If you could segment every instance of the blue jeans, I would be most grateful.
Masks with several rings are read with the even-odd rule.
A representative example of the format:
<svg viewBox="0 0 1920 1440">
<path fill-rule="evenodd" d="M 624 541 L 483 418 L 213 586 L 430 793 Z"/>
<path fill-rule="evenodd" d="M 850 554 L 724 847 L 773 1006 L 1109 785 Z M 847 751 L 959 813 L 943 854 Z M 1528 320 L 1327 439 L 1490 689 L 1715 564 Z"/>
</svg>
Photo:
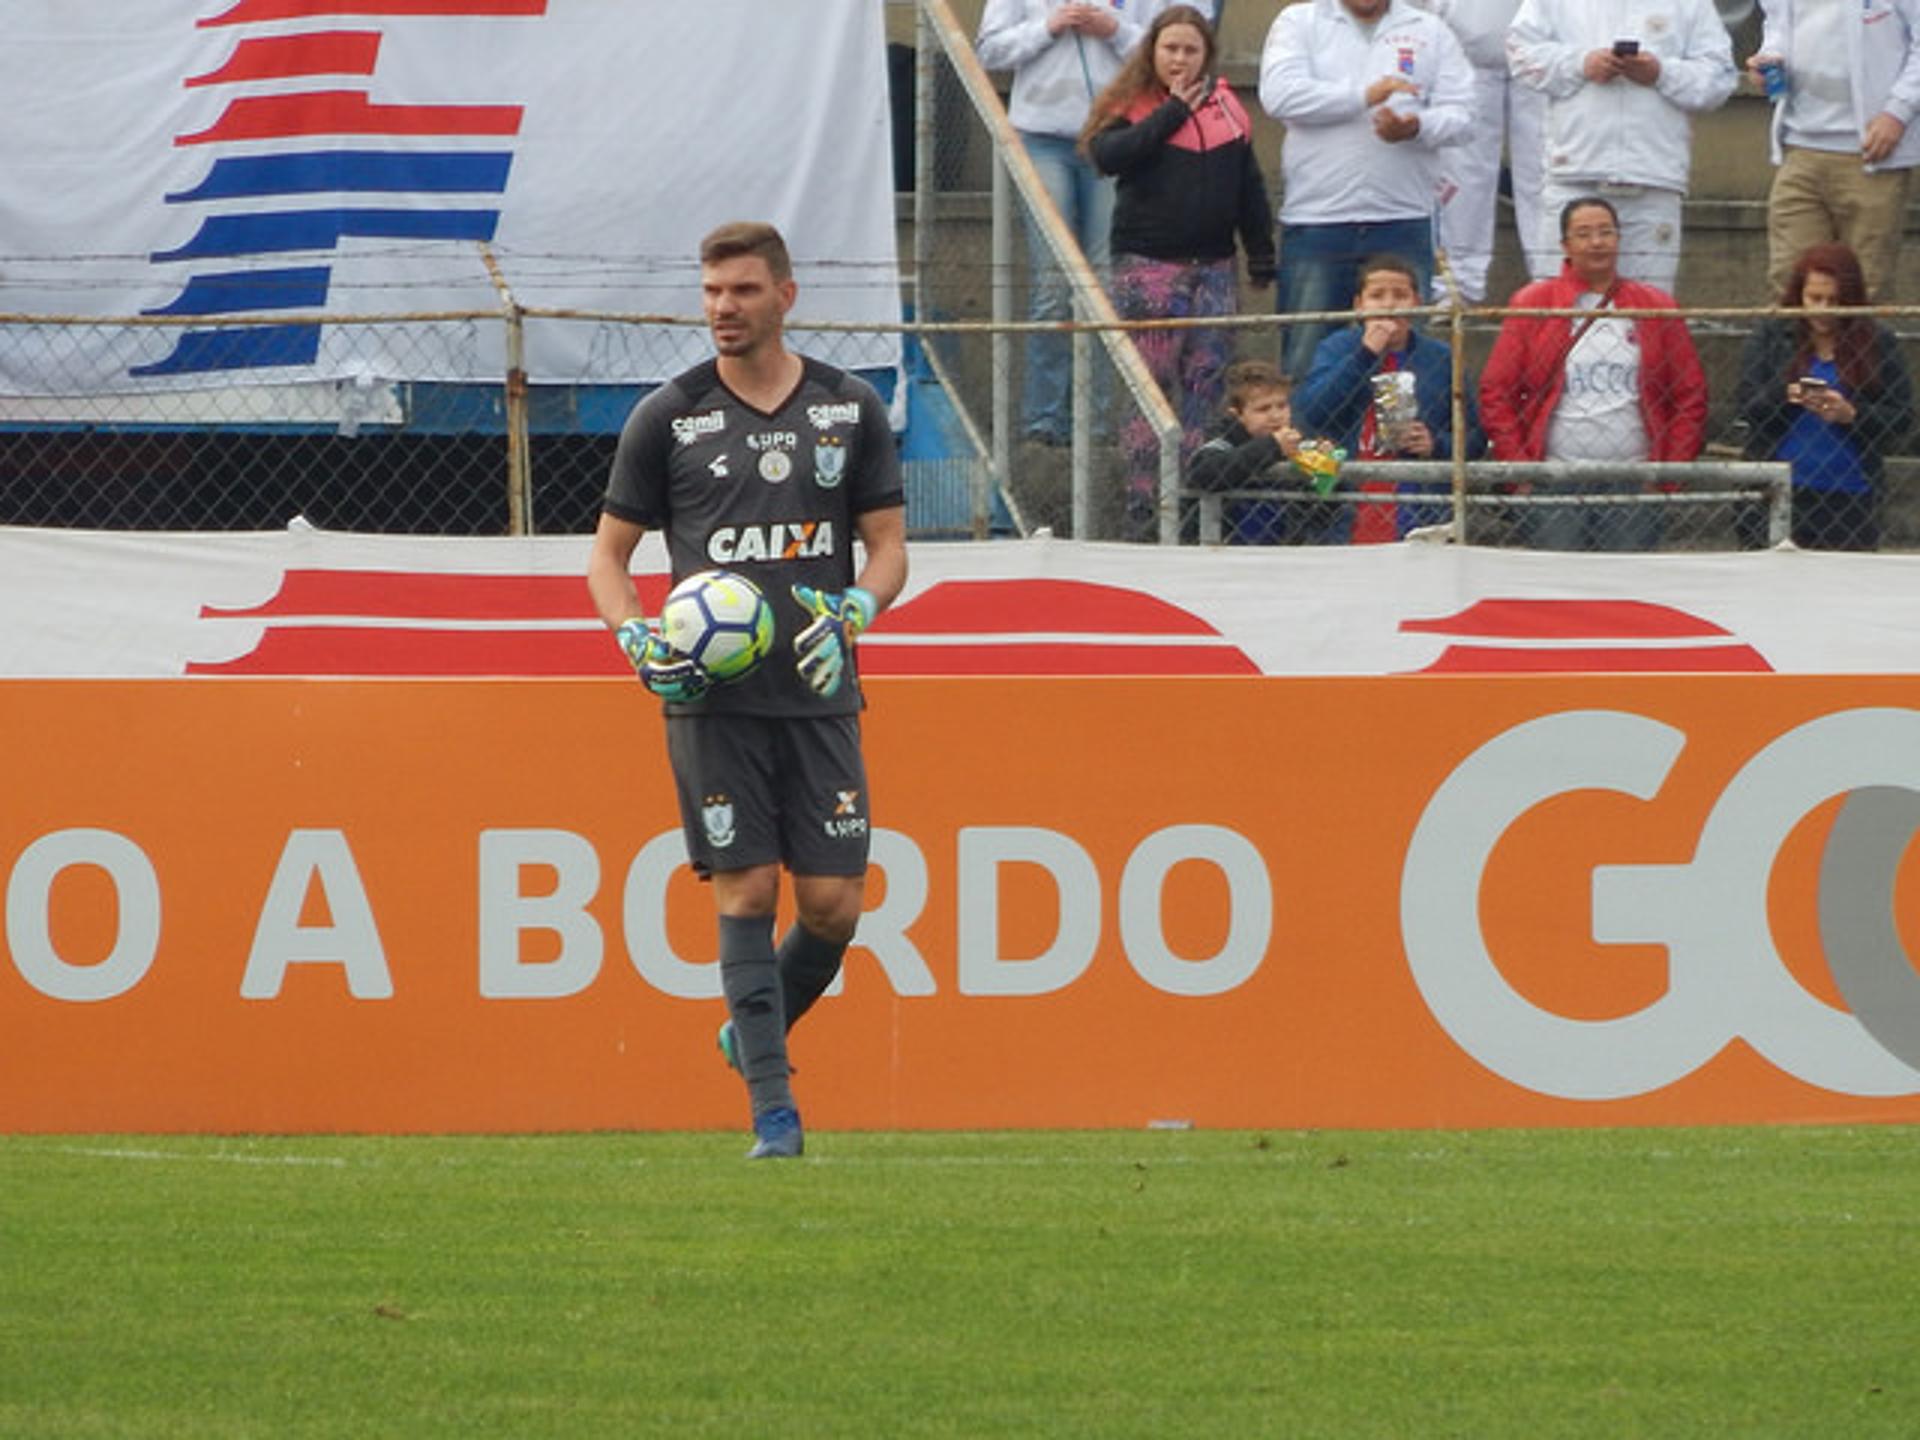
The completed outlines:
<svg viewBox="0 0 1920 1440">
<path fill-rule="evenodd" d="M 1416 295 L 1430 294 L 1432 272 L 1433 228 L 1431 217 L 1414 220 L 1281 226 L 1276 289 L 1276 312 L 1283 315 L 1300 312 L 1350 309 L 1358 291 L 1358 263 L 1374 255 L 1391 254 L 1409 263 L 1416 273 Z M 1281 340 L 1281 369 L 1298 383 L 1307 377 L 1316 345 L 1335 326 L 1317 321 L 1287 327 Z"/>
<path fill-rule="evenodd" d="M 1021 132 L 1021 137 L 1044 188 L 1077 239 L 1090 266 L 1103 280 L 1108 266 L 1115 192 L 1112 180 L 1105 177 L 1077 150 L 1077 142 L 1069 137 Z M 1032 335 L 1027 342 L 1022 415 L 1028 435 L 1064 444 L 1071 431 L 1071 340 L 1066 335 Z M 1072 317 L 1071 290 L 1065 274 L 1053 263 L 1051 251 L 1029 220 L 1028 241 L 1032 280 L 1028 315 L 1035 321 L 1063 321 Z"/>
</svg>

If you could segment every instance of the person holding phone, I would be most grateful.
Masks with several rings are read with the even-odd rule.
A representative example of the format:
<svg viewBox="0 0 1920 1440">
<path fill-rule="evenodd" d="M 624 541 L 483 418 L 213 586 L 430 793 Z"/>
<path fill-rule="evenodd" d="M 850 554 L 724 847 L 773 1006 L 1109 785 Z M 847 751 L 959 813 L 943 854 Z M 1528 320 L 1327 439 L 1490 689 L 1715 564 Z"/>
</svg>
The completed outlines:
<svg viewBox="0 0 1920 1440">
<path fill-rule="evenodd" d="M 1790 462 L 1793 474 L 1793 542 L 1805 548 L 1876 549 L 1880 542 L 1879 499 L 1886 455 L 1906 437 L 1914 422 L 1912 380 L 1894 332 L 1867 316 L 1838 313 L 1842 308 L 1867 304 L 1863 266 L 1849 246 L 1830 242 L 1807 247 L 1794 261 L 1778 303 L 1806 313 L 1763 320 L 1744 346 L 1737 397 L 1738 414 L 1748 427 L 1747 458 Z"/>
<path fill-rule="evenodd" d="M 1549 133 L 1541 214 L 1554 217 L 1571 201 L 1589 193 L 1604 196 L 1618 211 L 1621 231 L 1620 273 L 1672 294 L 1676 288 L 1682 235 L 1682 206 L 1690 183 L 1692 116 L 1722 106 L 1737 84 L 1729 34 L 1712 0 L 1674 0 L 1652 16 L 1639 0 L 1523 0 L 1507 39 L 1507 55 L 1515 81 L 1546 95 Z"/>
<path fill-rule="evenodd" d="M 1271 284 L 1274 272 L 1273 220 L 1245 109 L 1217 71 L 1215 33 L 1200 9 L 1175 4 L 1155 15 L 1142 42 L 1112 83 L 1095 99 L 1083 140 L 1096 166 L 1117 178 L 1111 289 L 1116 310 L 1125 319 L 1199 318 L 1231 315 L 1239 309 L 1236 241 L 1246 254 L 1248 280 L 1256 286 Z M 1224 328 L 1201 327 L 1139 331 L 1134 337 L 1142 358 L 1179 416 L 1184 430 L 1183 465 L 1202 442 L 1222 405 L 1232 337 Z M 1127 467 L 1126 530 L 1129 539 L 1152 539 L 1158 532 L 1159 441 L 1145 419 L 1135 413 L 1121 429 Z"/>
</svg>

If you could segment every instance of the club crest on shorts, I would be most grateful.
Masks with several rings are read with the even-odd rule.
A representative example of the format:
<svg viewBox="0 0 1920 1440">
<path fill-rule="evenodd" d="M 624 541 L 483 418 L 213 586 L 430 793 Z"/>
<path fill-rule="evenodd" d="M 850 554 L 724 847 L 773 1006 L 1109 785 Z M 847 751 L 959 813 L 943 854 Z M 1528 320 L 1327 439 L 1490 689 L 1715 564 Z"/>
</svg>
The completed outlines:
<svg viewBox="0 0 1920 1440">
<path fill-rule="evenodd" d="M 847 456 L 844 442 L 834 436 L 824 436 L 817 442 L 814 453 L 814 461 L 817 484 L 824 489 L 836 488 L 844 477 Z"/>
<path fill-rule="evenodd" d="M 716 848 L 724 848 L 730 845 L 735 837 L 735 818 L 733 805 L 729 797 L 722 794 L 706 797 L 702 807 L 702 821 L 708 842 Z"/>
</svg>

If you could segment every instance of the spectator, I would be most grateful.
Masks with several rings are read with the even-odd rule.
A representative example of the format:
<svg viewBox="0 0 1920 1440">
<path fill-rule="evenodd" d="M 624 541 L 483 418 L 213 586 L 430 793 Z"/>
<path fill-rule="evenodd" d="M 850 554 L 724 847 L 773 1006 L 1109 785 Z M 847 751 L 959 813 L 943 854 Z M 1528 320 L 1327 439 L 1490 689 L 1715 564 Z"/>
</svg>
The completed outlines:
<svg viewBox="0 0 1920 1440">
<path fill-rule="evenodd" d="M 1296 398 L 1301 425 L 1344 449 L 1352 459 L 1430 459 L 1451 456 L 1453 441 L 1453 355 L 1448 344 L 1418 333 L 1410 316 L 1384 313 L 1420 306 L 1416 268 L 1402 257 L 1382 255 L 1363 261 L 1353 307 L 1363 315 L 1360 323 L 1327 336 L 1315 351 L 1312 367 Z M 1412 528 L 1445 523 L 1451 518 L 1448 506 L 1363 502 L 1349 511 L 1345 506 L 1321 538 L 1329 542 L 1378 543 L 1402 538 Z M 1470 393 L 1465 399 L 1469 458 L 1484 449 Z M 1405 483 L 1397 487 L 1401 494 L 1431 493 L 1449 486 Z M 1396 488 L 1384 482 L 1360 482 L 1360 491 L 1386 493 Z"/>
<path fill-rule="evenodd" d="M 1689 186 L 1693 114 L 1718 109 L 1737 82 L 1729 35 L 1712 0 L 1674 0 L 1652 9 L 1634 0 L 1523 0 L 1506 42 L 1514 79 L 1548 96 L 1547 143 L 1542 213 L 1550 217 L 1581 195 L 1604 194 L 1620 217 L 1620 272 L 1669 293 L 1675 289 L 1682 236 L 1682 204 Z"/>
<path fill-rule="evenodd" d="M 1867 301 L 1863 266 L 1850 247 L 1825 242 L 1802 251 L 1791 267 L 1779 304 L 1812 312 L 1802 317 L 1764 319 L 1744 347 L 1737 398 L 1739 414 L 1749 427 L 1746 453 L 1751 459 L 1786 460 L 1792 465 L 1794 544 L 1811 548 L 1871 550 L 1880 544 L 1878 497 L 1884 473 L 1884 456 L 1906 437 L 1914 421 L 1912 381 L 1897 340 L 1889 329 L 1866 316 L 1832 314 L 1833 306 L 1863 306 Z"/>
<path fill-rule="evenodd" d="M 1145 38 L 1109 87 L 1095 100 L 1086 133 L 1089 152 L 1102 171 L 1117 176 L 1112 293 L 1117 312 L 1126 319 L 1195 318 L 1230 315 L 1237 310 L 1236 233 L 1247 255 L 1249 279 L 1258 286 L 1272 282 L 1273 270 L 1272 215 L 1251 140 L 1249 118 L 1227 83 L 1215 76 L 1215 38 L 1203 14 L 1189 5 L 1174 5 L 1156 15 Z M 1197 327 L 1141 331 L 1134 336 L 1143 359 L 1178 414 L 1184 429 L 1183 460 L 1197 448 L 1220 408 L 1231 339 L 1223 328 Z M 1135 415 L 1124 426 L 1122 441 L 1128 460 L 1127 525 L 1135 539 L 1156 533 L 1159 442 L 1145 418 Z"/>
<path fill-rule="evenodd" d="M 1368 254 L 1385 251 L 1405 256 L 1418 267 L 1419 293 L 1429 293 L 1432 271 L 1433 211 L 1440 150 L 1467 137 L 1473 125 L 1473 71 L 1459 42 L 1443 21 L 1403 0 L 1312 0 L 1281 9 L 1267 33 L 1258 88 L 1263 108 L 1288 127 L 1282 154 L 1283 193 L 1276 309 L 1283 314 L 1334 310 L 1356 291 L 1356 265 Z M 1327 324 L 1309 321 L 1286 329 L 1281 368 L 1296 379 L 1304 375 Z"/>
<path fill-rule="evenodd" d="M 1094 95 L 1112 79 L 1145 31 L 1137 12 L 1119 4 L 1048 0 L 988 0 L 976 37 L 976 52 L 983 67 L 1014 71 L 1008 114 L 1046 191 L 1096 274 L 1105 274 L 1114 201 L 1113 186 L 1077 148 Z M 1069 339 L 1061 334 L 1034 334 L 1027 343 L 1022 403 L 1026 438 L 1050 445 L 1065 445 L 1071 430 L 1071 365 Z M 1032 267 L 1029 316 L 1039 322 L 1071 319 L 1071 287 L 1035 226 L 1028 225 L 1028 250 Z"/>
<path fill-rule="evenodd" d="M 1250 359 L 1234 365 L 1227 370 L 1225 412 L 1214 433 L 1196 450 L 1189 468 L 1189 482 L 1193 489 L 1212 492 L 1283 486 L 1290 482 L 1279 468 L 1302 453 L 1303 439 L 1291 420 L 1290 383 L 1271 363 Z M 1240 544 L 1276 544 L 1288 539 L 1301 506 L 1290 502 L 1241 497 L 1227 500 L 1223 511 L 1227 540 Z M 1293 482 L 1305 484 L 1305 477 L 1294 476 Z"/>
<path fill-rule="evenodd" d="M 1503 146 L 1508 154 L 1516 227 L 1531 278 L 1546 278 L 1558 269 L 1558 248 L 1540 246 L 1544 102 L 1539 92 L 1511 82 L 1504 40 L 1521 0 L 1409 0 L 1448 22 L 1473 68 L 1473 124 L 1466 139 L 1438 153 L 1436 237 L 1463 303 L 1483 304 L 1494 247 L 1495 225 Z M 1442 274 L 1431 292 L 1440 300 L 1449 293 Z"/>
<path fill-rule="evenodd" d="M 1746 63 L 1764 87 L 1768 62 L 1779 66 L 1786 90 L 1773 107 L 1769 149 L 1776 169 L 1768 200 L 1769 292 L 1782 293 L 1799 254 L 1822 241 L 1842 241 L 1859 257 L 1869 298 L 1881 304 L 1891 300 L 1913 168 L 1920 163 L 1920 132 L 1909 131 L 1920 102 L 1920 5 L 1910 0 L 1882 0 L 1860 4 L 1813 0 L 1763 0 L 1764 24 L 1760 50 Z"/>
<path fill-rule="evenodd" d="M 1479 386 L 1481 416 L 1496 459 L 1606 461 L 1621 465 L 1695 460 L 1703 445 L 1708 403 L 1704 372 L 1685 321 L 1676 316 L 1633 319 L 1608 315 L 1607 310 L 1671 310 L 1676 304 L 1666 292 L 1619 276 L 1620 227 L 1610 202 L 1585 196 L 1562 208 L 1559 225 L 1566 262 L 1558 278 L 1527 284 L 1508 301 L 1513 309 L 1580 309 L 1580 318 L 1514 315 L 1504 320 Z M 1652 548 L 1658 537 L 1658 519 L 1647 506 L 1544 504 L 1529 507 L 1533 543 L 1549 549 Z M 1642 489 L 1637 481 L 1623 480 L 1586 483 L 1575 493 L 1628 495 Z"/>
</svg>

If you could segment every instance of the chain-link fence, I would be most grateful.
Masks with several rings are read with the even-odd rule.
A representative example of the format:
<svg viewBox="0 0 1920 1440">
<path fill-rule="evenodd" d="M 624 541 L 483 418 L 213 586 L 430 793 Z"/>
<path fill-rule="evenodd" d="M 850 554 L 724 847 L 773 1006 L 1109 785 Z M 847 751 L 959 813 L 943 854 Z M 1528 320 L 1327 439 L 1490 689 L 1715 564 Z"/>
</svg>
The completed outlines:
<svg viewBox="0 0 1920 1440">
<path fill-rule="evenodd" d="M 1385 366 L 1354 350 L 1358 315 L 1338 315 L 1349 343 L 1286 394 L 1287 457 L 1271 447 L 1248 468 L 1209 469 L 1205 438 L 1251 444 L 1222 398 L 1201 431 L 1189 434 L 1164 402 L 1157 418 L 1134 402 L 1104 336 L 1152 339 L 1153 330 L 1115 320 L 1043 337 L 1068 341 L 1074 430 L 1065 445 L 1013 437 L 1030 323 L 959 319 L 907 325 L 908 474 L 915 529 L 930 535 L 1053 533 L 1154 540 L 1212 543 L 1327 544 L 1422 538 L 1575 550 L 1751 548 L 1791 537 L 1815 548 L 1920 549 L 1920 476 L 1909 380 L 1916 342 L 1881 328 L 1920 312 L 1893 312 L 1865 322 L 1885 351 L 1874 375 L 1850 378 L 1791 339 L 1798 321 L 1742 311 L 1686 315 L 1701 366 L 1687 396 L 1648 397 L 1631 315 L 1587 362 L 1548 368 L 1553 384 L 1498 394 L 1489 367 L 1503 320 L 1572 332 L 1579 315 L 1425 311 L 1405 352 L 1422 360 L 1384 383 Z M 0 347 L 31 352 L 48 394 L 0 398 L 0 524 L 204 530 L 279 528 L 297 516 L 330 529 L 448 534 L 577 533 L 593 526 L 619 427 L 639 392 L 635 387 L 354 381 L 83 394 L 59 383 L 64 354 L 144 348 L 146 325 L 135 321 L 48 322 L 0 318 Z M 1277 355 L 1284 319 L 1248 314 L 1216 327 L 1239 356 Z M 535 317 L 596 330 L 595 346 L 641 345 L 660 317 Z M 832 359 L 839 334 L 796 331 L 798 344 Z M 1536 445 L 1525 464 L 1497 458 L 1503 433 Z M 347 344 L 390 322 L 329 320 Z M 1170 487 L 1161 473 L 1161 436 L 1170 429 L 1178 451 Z M 474 315 L 471 324 L 503 326 L 500 315 Z"/>
<path fill-rule="evenodd" d="M 698 318 L 518 311 L 325 318 L 326 345 L 346 380 L 261 383 L 258 370 L 213 381 L 100 386 L 98 375 L 136 376 L 177 349 L 190 324 L 205 368 L 220 373 L 219 337 L 231 333 L 234 346 L 257 345 L 258 321 L 57 318 L 0 315 L 0 355 L 10 376 L 32 375 L 32 394 L 0 394 L 0 524 L 112 529 L 247 530 L 281 528 L 297 517 L 325 529 L 459 535 L 585 532 L 595 523 L 621 425 L 643 387 L 617 384 L 529 385 L 515 360 L 519 327 L 540 323 L 586 331 L 575 348 L 609 362 L 643 369 L 672 332 L 705 334 Z M 465 331 L 472 350 L 502 356 L 498 383 L 399 381 L 378 378 L 386 369 L 408 369 L 409 344 L 427 328 Z M 876 337 L 796 333 L 811 353 L 855 366 Z M 321 329 L 290 319 L 287 329 Z"/>
</svg>

